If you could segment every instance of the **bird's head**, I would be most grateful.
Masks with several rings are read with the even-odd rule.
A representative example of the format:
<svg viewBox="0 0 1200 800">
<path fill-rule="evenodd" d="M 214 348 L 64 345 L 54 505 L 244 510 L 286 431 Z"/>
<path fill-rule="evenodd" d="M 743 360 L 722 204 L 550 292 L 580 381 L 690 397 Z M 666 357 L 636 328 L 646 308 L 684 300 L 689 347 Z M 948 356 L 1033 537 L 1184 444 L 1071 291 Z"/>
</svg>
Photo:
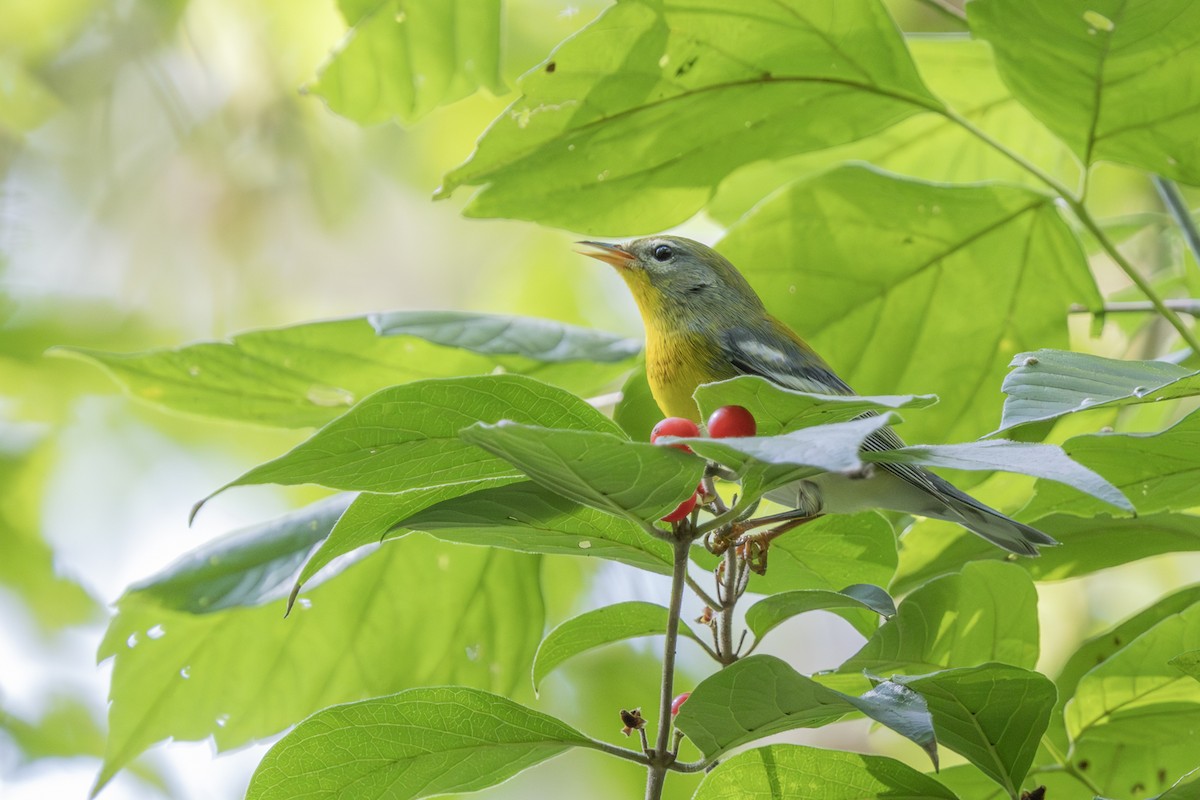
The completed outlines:
<svg viewBox="0 0 1200 800">
<path fill-rule="evenodd" d="M 590 249 L 581 253 L 613 265 L 630 288 L 644 318 L 659 318 L 663 315 L 672 315 L 679 324 L 699 324 L 725 314 L 740 315 L 763 313 L 763 305 L 747 281 L 729 261 L 714 250 L 694 240 L 673 236 L 654 236 L 634 240 L 623 245 L 594 242 L 578 242 Z"/>
</svg>

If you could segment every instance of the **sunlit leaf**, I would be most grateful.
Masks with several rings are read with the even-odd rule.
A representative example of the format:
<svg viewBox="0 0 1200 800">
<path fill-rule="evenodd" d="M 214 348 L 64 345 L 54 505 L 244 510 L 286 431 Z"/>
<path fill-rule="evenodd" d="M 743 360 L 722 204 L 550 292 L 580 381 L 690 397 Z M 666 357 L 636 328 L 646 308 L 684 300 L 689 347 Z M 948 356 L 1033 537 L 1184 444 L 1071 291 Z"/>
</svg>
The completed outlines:
<svg viewBox="0 0 1200 800">
<path fill-rule="evenodd" d="M 747 375 L 720 382 L 702 385 L 696 391 L 695 396 L 702 415 L 706 420 L 719 406 L 739 405 L 748 409 L 754 416 L 759 436 L 773 435 L 815 425 L 851 421 L 867 412 L 883 412 L 908 408 L 924 408 L 936 402 L 936 397 L 929 395 L 911 395 L 868 397 L 852 395 L 822 395 L 791 390 L 758 376 Z"/>
<path fill-rule="evenodd" d="M 545 677 L 567 659 L 591 649 L 631 638 L 665 634 L 669 611 L 661 605 L 639 601 L 629 601 L 592 610 L 563 622 L 547 634 L 539 646 L 532 668 L 533 685 L 536 691 Z M 679 634 L 694 640 L 698 638 L 686 624 L 681 622 L 678 628 Z"/>
<path fill-rule="evenodd" d="M 1037 518 L 1035 526 L 1060 542 L 1060 546 L 1042 549 L 1036 559 L 1020 559 L 1015 563 L 1024 569 L 1036 580 L 1058 580 L 1080 576 L 1164 553 L 1200 551 L 1200 516 L 1159 512 L 1134 518 L 1114 518 L 1108 515 L 1082 518 L 1068 513 Z M 1007 555 L 982 539 L 950 523 L 929 520 L 922 522 L 905 534 L 898 574 L 892 590 L 902 593 L 929 579 L 955 571 L 967 561 L 1005 559 Z"/>
<path fill-rule="evenodd" d="M 1015 797 L 1026 776 L 1047 726 L 1056 695 L 1054 684 L 1040 673 L 1003 664 L 986 664 L 975 667 L 946 670 L 928 675 L 895 679 L 918 692 L 928 704 L 939 743 L 961 754 Z"/>
<path fill-rule="evenodd" d="M 375 124 L 395 118 L 410 124 L 441 105 L 466 97 L 481 87 L 499 95 L 506 89 L 500 73 L 501 0 L 339 0 L 338 6 L 351 30 L 323 67 L 316 82 L 308 89 L 323 98 L 334 111 L 361 124 Z"/>
<path fill-rule="evenodd" d="M 1194 134 L 1200 119 L 1200 86 L 1191 78 L 1200 71 L 1200 7 L 1189 0 L 1068 0 L 1030 5 L 1019 0 L 975 0 L 967 5 L 972 33 L 992 44 L 1001 75 L 1021 102 L 1065 141 L 1085 163 L 1106 158 L 1194 184 L 1200 183 L 1200 144 Z"/>
<path fill-rule="evenodd" d="M 462 431 L 462 440 L 477 446 L 514 465 L 535 481 L 562 496 L 635 522 L 650 522 L 666 515 L 695 491 L 704 469 L 704 463 L 701 459 L 672 448 L 631 441 L 608 432 L 543 428 L 504 421 L 495 425 L 477 425 Z"/>
<path fill-rule="evenodd" d="M 959 573 L 938 578 L 913 591 L 900 605 L 896 615 L 878 628 L 863 648 L 840 667 L 839 672 L 854 673 L 865 669 L 877 674 L 903 673 L 918 674 L 949 667 L 966 667 L 993 661 L 1026 668 L 1034 667 L 1038 652 L 1037 593 L 1027 573 L 1013 564 L 983 561 L 966 564 Z"/>
<path fill-rule="evenodd" d="M 284 427 L 320 426 L 338 416 L 362 398 L 382 388 L 418 379 L 489 374 L 498 371 L 531 375 L 540 380 L 585 394 L 598 391 L 630 369 L 633 362 L 537 361 L 518 355 L 485 355 L 469 349 L 434 344 L 416 336 L 378 336 L 365 316 L 243 333 L 223 342 L 204 342 L 177 348 L 130 354 L 109 353 L 81 348 L 56 348 L 53 353 L 79 358 L 101 366 L 135 398 L 179 412 Z"/>
<path fill-rule="evenodd" d="M 1200 394 L 1200 373 L 1164 361 L 1127 361 L 1080 353 L 1045 349 L 1016 355 L 1009 366 L 1015 368 L 1005 377 L 1001 387 L 1006 395 L 1000 431 L 1032 422 L 1055 419 L 1064 415 L 1097 408 L 1149 402 Z"/>
<path fill-rule="evenodd" d="M 446 176 L 443 192 L 464 185 L 483 186 L 466 210 L 470 216 L 524 218 L 584 232 L 631 233 L 656 231 L 686 219 L 702 206 L 718 182 L 736 167 L 760 159 L 819 149 L 863 137 L 920 111 L 942 107 L 921 82 L 890 16 L 876 0 L 751 0 L 734 5 L 713 0 L 693 0 L 665 5 L 647 0 L 633 0 L 610 7 L 598 20 L 564 43 L 541 66 L 520 80 L 521 98 L 492 124 L 469 161 Z"/>
<path fill-rule="evenodd" d="M 887 757 L 788 745 L 773 745 L 743 752 L 723 762 L 706 777 L 694 796 L 694 800 L 776 800 L 787 797 L 802 798 L 809 800 L 866 800 L 870 798 L 903 798 L 907 800 L 956 800 L 956 796 L 932 778 L 900 762 Z"/>
<path fill-rule="evenodd" d="M 931 114 L 911 117 L 860 141 L 775 161 L 761 161 L 736 170 L 720 186 L 705 212 L 729 226 L 774 190 L 793 181 L 850 161 L 863 161 L 889 171 L 931 181 L 965 183 L 987 180 L 1026 184 L 1041 191 L 1045 185 L 1003 151 L 988 145 L 949 117 Z M 965 119 L 1068 186 L 1077 184 L 1080 167 L 1068 148 L 1014 98 L 997 73 L 991 48 L 986 42 L 940 35 L 924 36 L 909 33 L 905 42 L 927 86 Z"/>
<path fill-rule="evenodd" d="M 590 431 L 617 431 L 616 425 L 576 396 L 524 376 L 496 375 L 414 382 L 388 388 L 372 394 L 281 457 L 257 466 L 217 491 L 239 486 L 272 483 L 290 485 L 310 483 L 343 490 L 396 493 L 439 486 L 473 484 L 477 488 L 509 482 L 521 476 L 508 462 L 487 455 L 459 438 L 459 432 L 475 423 L 508 420 Z"/>
<path fill-rule="evenodd" d="M 772 595 L 750 606 L 746 612 L 746 625 L 759 640 L 768 632 L 791 617 L 814 610 L 828 610 L 843 617 L 866 637 L 878 626 L 878 616 L 889 617 L 896 613 L 894 603 L 883 589 L 869 584 L 856 584 L 839 591 L 818 589 L 790 591 Z"/>
<path fill-rule="evenodd" d="M 585 737 L 565 723 L 494 694 L 462 687 L 414 688 L 397 694 L 321 710 L 300 724 L 269 751 L 256 770 L 246 794 L 248 800 L 290 800 L 299 796 L 315 798 L 374 797 L 404 800 L 487 788 L 572 747 L 590 745 Z"/>
<path fill-rule="evenodd" d="M 884 681 L 860 696 L 848 695 L 826 687 L 799 673 L 780 659 L 771 656 L 755 655 L 738 661 L 701 682 L 681 708 L 676 725 L 707 758 L 715 758 L 740 745 L 777 733 L 798 728 L 823 726 L 857 710 L 918 744 L 937 765 L 936 744 L 932 722 L 925 701 L 916 693 L 896 683 Z"/>
<path fill-rule="evenodd" d="M 1014 353 L 1038 346 L 1067 345 L 1065 314 L 1072 302 L 1098 306 L 1099 297 L 1075 236 L 1061 219 L 1050 197 L 1012 186 L 952 186 L 905 180 L 859 167 L 844 167 L 792 185 L 768 198 L 734 226 L 717 246 L 747 277 L 771 311 L 809 341 L 857 392 L 935 392 L 939 405 L 906 419 L 905 436 L 928 442 L 971 440 L 994 428 L 1002 397 L 996 390 Z"/>
<path fill-rule="evenodd" d="M 310 713 L 330 705 L 424 684 L 461 684 L 510 693 L 526 674 L 544 626 L 537 557 L 489 549 L 452 546 L 416 536 L 391 544 L 384 553 L 348 568 L 338 579 L 315 588 L 285 620 L 283 601 L 198 615 L 166 607 L 151 595 L 176 592 L 151 580 L 122 597 L 100 649 L 100 659 L 114 658 L 109 709 L 110 735 L 99 787 L 149 745 L 168 738 L 185 741 L 212 737 L 220 751 L 277 733 Z"/>
<path fill-rule="evenodd" d="M 1101 508 L 1105 504 L 1129 511 L 1134 507 L 1120 490 L 1095 471 L 1072 460 L 1064 450 L 1056 445 L 1015 442 L 1000 440 L 986 440 L 950 445 L 919 445 L 893 450 L 865 453 L 863 458 L 879 463 L 900 463 L 926 467 L 937 467 L 976 471 L 983 470 L 999 470 L 1038 477 L 1044 481 L 1070 488 L 1102 501 Z"/>
</svg>

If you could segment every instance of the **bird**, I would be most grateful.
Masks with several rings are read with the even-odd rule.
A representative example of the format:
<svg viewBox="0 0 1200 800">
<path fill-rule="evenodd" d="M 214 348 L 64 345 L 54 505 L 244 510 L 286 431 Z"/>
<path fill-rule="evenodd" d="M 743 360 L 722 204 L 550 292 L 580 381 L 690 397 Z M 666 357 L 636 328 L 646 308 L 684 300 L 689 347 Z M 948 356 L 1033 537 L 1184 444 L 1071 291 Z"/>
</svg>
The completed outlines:
<svg viewBox="0 0 1200 800">
<path fill-rule="evenodd" d="M 798 334 L 771 314 L 748 281 L 729 260 L 705 244 L 683 237 L 663 235 L 641 238 L 622 244 L 587 241 L 577 243 L 589 249 L 579 252 L 612 265 L 631 290 L 646 332 L 646 375 L 654 399 L 664 414 L 701 421 L 692 394 L 699 385 L 746 375 L 759 376 L 788 389 L 821 394 L 852 395 L 857 394 Z M 818 514 L 842 514 L 874 509 L 884 509 L 953 522 L 1011 553 L 1037 557 L 1039 547 L 1058 545 L 1054 538 L 987 506 L 926 469 L 914 465 L 879 462 L 865 476 L 825 473 L 768 494 L 768 499 L 798 508 L 818 507 Z M 889 426 L 870 434 L 861 447 L 865 452 L 903 448 L 904 443 Z"/>
</svg>

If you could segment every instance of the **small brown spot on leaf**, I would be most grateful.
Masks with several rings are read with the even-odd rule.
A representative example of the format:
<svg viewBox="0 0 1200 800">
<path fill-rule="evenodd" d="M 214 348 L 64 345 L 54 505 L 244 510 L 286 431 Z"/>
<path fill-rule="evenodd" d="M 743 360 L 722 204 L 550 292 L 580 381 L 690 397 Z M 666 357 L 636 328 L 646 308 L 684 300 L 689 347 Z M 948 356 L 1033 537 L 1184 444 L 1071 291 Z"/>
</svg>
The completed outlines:
<svg viewBox="0 0 1200 800">
<path fill-rule="evenodd" d="M 545 71 L 547 73 L 554 73 L 556 70 L 556 62 L 551 61 L 546 64 Z"/>
</svg>

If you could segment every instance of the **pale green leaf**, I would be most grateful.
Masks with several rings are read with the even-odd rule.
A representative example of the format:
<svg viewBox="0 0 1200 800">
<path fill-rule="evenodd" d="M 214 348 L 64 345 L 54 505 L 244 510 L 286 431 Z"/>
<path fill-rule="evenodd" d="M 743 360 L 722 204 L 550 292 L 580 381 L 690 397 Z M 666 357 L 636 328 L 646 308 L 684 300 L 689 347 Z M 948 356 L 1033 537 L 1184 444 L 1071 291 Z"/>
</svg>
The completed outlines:
<svg viewBox="0 0 1200 800">
<path fill-rule="evenodd" d="M 108 747 L 98 786 L 149 746 L 161 740 L 193 741 L 212 737 L 221 752 L 275 734 L 310 713 L 334 704 L 420 685 L 457 683 L 510 693 L 525 674 L 544 628 L 538 558 L 504 551 L 448 545 L 415 536 L 390 545 L 384 553 L 350 567 L 334 581 L 318 586 L 286 620 L 283 601 L 198 615 L 167 607 L 152 597 L 153 580 L 121 598 L 99 651 L 100 659 L 113 658 Z"/>
<path fill-rule="evenodd" d="M 894 798 L 898 800 L 957 800 L 955 795 L 935 780 L 898 761 L 886 757 L 789 745 L 773 745 L 743 752 L 724 762 L 707 775 L 694 796 L 694 800 L 778 800 L 782 798 L 804 798 L 808 800 L 872 800 L 876 798 Z"/>
<path fill-rule="evenodd" d="M 703 460 L 673 448 L 632 441 L 608 432 L 577 430 L 558 430 L 504 421 L 494 425 L 477 424 L 462 431 L 462 441 L 475 445 L 512 464 L 538 483 L 566 498 L 644 524 L 661 518 L 694 493 L 704 470 Z"/>
<path fill-rule="evenodd" d="M 428 687 L 324 709 L 301 723 L 266 754 L 251 779 L 246 800 L 291 800 L 298 797 L 325 798 L 368 797 L 407 800 L 489 787 L 572 747 L 589 746 L 587 738 L 563 722 L 494 694 L 462 687 Z"/>
<path fill-rule="evenodd" d="M 631 374 L 622 387 L 622 397 L 613 410 L 613 418 L 631 439 L 636 441 L 649 442 L 653 427 L 665 416 L 658 406 L 651 392 L 643 364 Z"/>
<path fill-rule="evenodd" d="M 760 159 L 819 149 L 866 136 L 920 111 L 942 108 L 921 82 L 892 19 L 877 0 L 751 0 L 734 5 L 714 0 L 693 0 L 665 5 L 649 0 L 629 0 L 613 6 L 580 33 L 564 42 L 543 65 L 524 76 L 519 85 L 522 95 L 487 131 L 469 161 L 445 176 L 444 193 L 464 184 L 484 187 L 467 208 L 468 215 L 528 219 L 585 232 L 652 232 L 682 221 L 699 209 L 722 178 L 738 166 Z"/>
<path fill-rule="evenodd" d="M 900 683 L 918 692 L 928 704 L 939 743 L 959 753 L 1004 788 L 1010 796 L 1016 796 L 1028 772 L 1047 726 L 1056 695 L 1055 685 L 1042 674 L 1008 665 L 992 663 L 973 667 L 946 670 L 928 675 L 895 679 Z"/>
<path fill-rule="evenodd" d="M 1044 349 L 1015 355 L 1010 364 L 1014 369 L 1005 377 L 1001 387 L 1006 396 L 1001 424 L 997 432 L 1032 422 L 1050 420 L 1083 410 L 1156 401 L 1200 394 L 1200 373 L 1164 361 L 1127 361 L 1080 353 Z"/>
<path fill-rule="evenodd" d="M 1193 412 L 1166 430 L 1152 433 L 1101 433 L 1076 436 L 1064 443 L 1063 448 L 1071 458 L 1103 475 L 1133 500 L 1138 512 L 1147 515 L 1165 511 L 1181 511 L 1200 505 L 1200 413 Z M 1039 481 L 1036 485 L 1036 495 L 1024 512 L 1030 518 L 1049 513 L 1088 515 L 1105 509 L 1093 499 L 1061 485 Z"/>
<path fill-rule="evenodd" d="M 1169 659 L 1168 663 L 1196 680 L 1200 680 L 1200 649 L 1187 651 Z"/>
<path fill-rule="evenodd" d="M 822 685 L 798 672 L 781 660 L 772 656 L 754 655 L 740 660 L 702 681 L 681 708 L 675 724 L 708 759 L 717 757 L 740 745 L 777 733 L 798 728 L 819 727 L 857 711 L 903 735 L 924 749 L 936 767 L 937 757 L 933 724 L 924 700 L 916 693 L 894 682 L 881 682 L 861 696 L 848 695 Z"/>
<path fill-rule="evenodd" d="M 364 316 L 242 333 L 224 342 L 204 342 L 183 347 L 130 354 L 107 353 L 83 348 L 56 348 L 52 353 L 79 358 L 104 368 L 132 397 L 174 411 L 282 427 L 320 426 L 338 416 L 362 398 L 382 388 L 418 379 L 488 374 L 498 371 L 525 374 L 585 395 L 600 390 L 630 369 L 633 361 L 597 363 L 583 361 L 543 362 L 516 355 L 486 355 L 465 349 L 434 344 L 414 336 L 378 336 Z"/>
<path fill-rule="evenodd" d="M 906 180 L 858 167 L 844 167 L 789 186 L 763 202 L 731 228 L 718 247 L 746 276 L 772 312 L 810 342 L 858 393 L 933 392 L 939 397 L 938 405 L 907 420 L 906 429 L 916 441 L 968 441 L 995 427 L 1002 397 L 996 390 L 1013 355 L 1034 346 L 1067 345 L 1066 312 L 1071 303 L 1099 304 L 1100 300 L 1076 237 L 1061 219 L 1051 198 L 1019 187 L 995 185 L 951 186 Z"/>
<path fill-rule="evenodd" d="M 869 584 L 856 584 L 839 591 L 819 589 L 799 590 L 774 594 L 750 606 L 746 612 L 745 623 L 756 638 L 760 639 L 768 632 L 793 616 L 815 610 L 828 610 L 843 617 L 866 637 L 878 626 L 878 616 L 891 617 L 896 613 L 894 603 L 883 589 Z"/>
<path fill-rule="evenodd" d="M 943 668 L 971 666 L 993 661 L 1031 669 L 1036 662 L 1038 653 L 1037 595 L 1032 581 L 1024 570 L 1010 563 L 984 561 L 966 564 L 959 573 L 940 577 L 913 591 L 900 605 L 896 615 L 878 628 L 864 647 L 838 668 L 842 673 L 855 673 L 865 669 L 877 674 L 901 673 L 918 674 Z"/>
<path fill-rule="evenodd" d="M 664 634 L 667 628 L 669 610 L 660 605 L 639 601 L 629 601 L 592 610 L 563 622 L 547 634 L 540 644 L 533 663 L 532 676 L 534 690 L 538 690 L 544 678 L 566 660 L 585 651 L 630 638 Z M 680 635 L 697 640 L 693 631 L 681 620 L 678 629 Z"/>
<path fill-rule="evenodd" d="M 987 440 L 949 445 L 919 445 L 893 450 L 864 453 L 863 458 L 878 463 L 899 463 L 927 467 L 938 467 L 974 471 L 999 470 L 1032 476 L 1068 487 L 1126 511 L 1133 511 L 1133 505 L 1119 489 L 1095 471 L 1074 461 L 1057 445 L 1014 442 L 1003 440 Z"/>
<path fill-rule="evenodd" d="M 883 412 L 908 408 L 924 408 L 935 403 L 937 398 L 930 395 L 912 395 L 865 397 L 853 395 L 824 395 L 790 390 L 759 376 L 743 375 L 726 381 L 701 385 L 695 392 L 695 398 L 705 420 L 717 409 L 726 405 L 741 405 L 754 415 L 758 436 L 769 436 L 816 425 L 851 421 L 868 412 Z"/>
<path fill-rule="evenodd" d="M 405 311 L 369 315 L 368 321 L 380 336 L 413 336 L 440 345 L 460 348 L 485 355 L 500 356 L 521 356 L 537 362 L 552 363 L 579 361 L 598 363 L 627 363 L 642 352 L 642 342 L 595 330 L 544 319 L 453 311 Z"/>
<path fill-rule="evenodd" d="M 508 462 L 488 456 L 458 437 L 461 430 L 476 423 L 508 420 L 590 431 L 618 431 L 613 423 L 581 399 L 565 391 L 520 375 L 492 375 L 422 381 L 387 388 L 371 395 L 282 456 L 257 466 L 217 491 L 237 486 L 273 483 L 288 485 L 312 483 L 336 489 L 392 493 L 456 484 L 472 484 L 476 489 L 511 481 L 521 476 Z"/>
<path fill-rule="evenodd" d="M 499 95 L 506 90 L 500 72 L 501 0 L 340 0 L 338 5 L 350 29 L 308 90 L 324 98 L 332 110 L 365 126 L 395 119 L 412 124 L 439 106 L 464 98 L 481 87 Z"/>
<path fill-rule="evenodd" d="M 1000 73 L 1015 95 L 1087 164 L 1103 159 L 1121 162 L 1192 184 L 1200 183 L 1200 142 L 1194 134 L 1200 122 L 1200 86 L 1193 77 L 1200 72 L 1200 6 L 1190 0 L 1061 0 L 1051 3 L 1028 4 L 1022 0 L 975 0 L 967 5 L 972 33 L 992 44 Z"/>
</svg>

